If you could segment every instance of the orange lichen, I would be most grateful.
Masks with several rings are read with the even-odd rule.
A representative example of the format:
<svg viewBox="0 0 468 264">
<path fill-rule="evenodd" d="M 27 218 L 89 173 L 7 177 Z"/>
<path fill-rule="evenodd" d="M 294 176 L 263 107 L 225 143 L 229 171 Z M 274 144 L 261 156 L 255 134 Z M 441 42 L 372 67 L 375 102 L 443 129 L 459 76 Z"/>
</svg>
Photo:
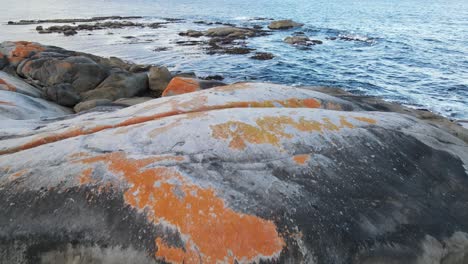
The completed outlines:
<svg viewBox="0 0 468 264">
<path fill-rule="evenodd" d="M 320 133 L 324 130 L 337 131 L 343 128 L 353 128 L 354 126 L 346 120 L 345 116 L 340 116 L 340 122 L 338 126 L 332 123 L 329 118 L 323 118 L 322 122 L 305 120 L 302 116 L 297 122 L 290 117 L 282 116 L 268 116 L 266 117 L 258 118 L 255 122 L 256 125 L 253 125 L 237 121 L 233 121 L 211 126 L 213 137 L 219 139 L 230 140 L 229 147 L 240 150 L 244 149 L 246 146 L 246 142 L 254 144 L 268 144 L 278 146 L 281 138 L 291 138 L 294 136 L 286 132 L 286 127 L 291 127 L 303 132 L 310 132 L 315 131 Z"/>
<path fill-rule="evenodd" d="M 170 82 L 162 94 L 163 97 L 168 96 L 183 94 L 193 92 L 200 90 L 200 85 L 198 81 L 194 79 L 188 78 L 178 77 L 174 77 Z"/>
<path fill-rule="evenodd" d="M 365 117 L 355 117 L 353 118 L 359 121 L 365 122 L 371 124 L 375 124 L 378 122 L 374 119 Z"/>
<path fill-rule="evenodd" d="M 26 58 L 34 54 L 45 50 L 45 48 L 38 44 L 32 43 L 33 42 L 21 41 L 17 41 L 19 42 L 15 42 L 16 46 L 16 48 L 11 52 L 11 56 L 15 57 L 19 57 Z"/>
<path fill-rule="evenodd" d="M 92 172 L 93 172 L 92 168 L 88 168 L 83 171 L 79 178 L 79 181 L 80 185 L 87 184 L 95 182 L 94 181 L 92 177 Z"/>
<path fill-rule="evenodd" d="M 7 178 L 11 181 L 16 179 L 22 176 L 28 172 L 30 170 L 28 169 L 23 169 L 19 171 L 10 175 L 10 176 Z"/>
<path fill-rule="evenodd" d="M 10 102 L 0 101 L 0 104 L 8 105 L 13 106 L 17 106 L 15 104 Z"/>
<path fill-rule="evenodd" d="M 9 91 L 14 91 L 12 92 L 16 91 L 16 87 L 8 83 L 2 79 L 0 77 L 0 85 L 2 85 Z"/>
<path fill-rule="evenodd" d="M 128 183 L 130 187 L 123 195 L 126 203 L 145 213 L 150 221 L 156 224 L 166 224 L 179 231 L 184 244 L 183 248 L 169 246 L 163 239 L 159 238 L 155 240 L 158 250 L 155 254 L 156 257 L 169 262 L 178 263 L 217 263 L 221 262 L 232 263 L 236 261 L 243 261 L 252 262 L 262 258 L 272 258 L 278 256 L 285 244 L 283 240 L 279 235 L 273 222 L 254 216 L 236 212 L 226 206 L 225 202 L 216 195 L 216 191 L 211 188 L 203 188 L 193 183 L 175 168 L 171 167 L 147 167 L 160 157 L 151 157 L 143 159 L 130 159 L 122 152 L 115 152 L 88 158 L 77 161 L 85 164 L 92 164 L 99 162 L 106 164 L 111 172 L 122 176 Z"/>
<path fill-rule="evenodd" d="M 295 155 L 293 158 L 294 162 L 300 165 L 304 165 L 309 161 L 310 157 L 310 155 L 308 154 L 303 154 L 299 155 Z"/>
</svg>

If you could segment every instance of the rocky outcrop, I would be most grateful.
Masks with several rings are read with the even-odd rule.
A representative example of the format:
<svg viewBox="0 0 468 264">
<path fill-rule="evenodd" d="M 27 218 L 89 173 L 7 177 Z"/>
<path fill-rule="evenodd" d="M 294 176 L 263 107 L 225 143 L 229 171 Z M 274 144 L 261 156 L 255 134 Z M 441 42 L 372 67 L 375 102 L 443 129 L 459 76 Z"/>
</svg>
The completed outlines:
<svg viewBox="0 0 468 264">
<path fill-rule="evenodd" d="M 285 42 L 289 44 L 294 45 L 308 46 L 312 45 L 323 44 L 323 42 L 319 40 L 312 40 L 309 38 L 305 36 L 289 36 L 284 39 L 284 43 Z"/>
<path fill-rule="evenodd" d="M 162 96 L 170 96 L 193 92 L 214 87 L 226 85 L 220 81 L 212 80 L 203 80 L 194 78 L 180 77 L 174 77 L 167 86 L 165 90 L 163 91 Z"/>
<path fill-rule="evenodd" d="M 151 95 L 159 97 L 172 76 L 167 69 L 160 67 L 155 67 L 151 70 L 151 65 L 141 65 L 129 63 L 115 57 L 105 58 L 89 54 L 67 50 L 52 46 L 46 46 L 36 43 L 20 41 L 21 42 L 6 42 L 0 43 L 0 50 L 5 62 L 4 68 L 12 74 L 0 73 L 0 89 L 7 90 L 12 90 L 36 97 L 42 96 L 43 98 L 71 108 L 83 101 L 106 99 L 112 101 L 122 98 L 126 98 L 149 93 L 148 72 L 151 78 L 151 87 L 156 91 Z M 20 77 L 24 80 L 22 82 L 10 74 Z M 34 86 L 28 85 L 24 81 L 26 81 Z"/>
<path fill-rule="evenodd" d="M 464 263 L 468 254 L 468 146 L 464 141 L 415 117 L 397 113 L 371 111 L 373 104 L 341 94 L 342 99 L 309 89 L 288 87 L 270 84 L 241 83 L 150 101 L 111 113 L 91 112 L 60 120 L 0 123 L 3 135 L 0 139 L 0 258 L 8 263 L 27 263 L 26 259 L 45 262 L 49 260 L 73 261 L 77 254 L 97 263 L 158 263 L 237 263 L 438 263 L 449 260 L 453 263 Z"/>
<path fill-rule="evenodd" d="M 291 20 L 279 20 L 275 21 L 272 21 L 268 26 L 269 29 L 276 30 L 289 29 L 302 26 L 305 24 L 295 22 Z"/>
</svg>

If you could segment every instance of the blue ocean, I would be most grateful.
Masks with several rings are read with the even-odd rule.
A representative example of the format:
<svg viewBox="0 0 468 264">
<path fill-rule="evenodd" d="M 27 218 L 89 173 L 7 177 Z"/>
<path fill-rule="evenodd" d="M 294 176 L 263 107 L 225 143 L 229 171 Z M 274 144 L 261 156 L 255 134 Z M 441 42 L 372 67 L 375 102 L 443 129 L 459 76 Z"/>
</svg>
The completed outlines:
<svg viewBox="0 0 468 264">
<path fill-rule="evenodd" d="M 185 0 L 162 1 L 158 0 L 26 0 L 20 1 L 2 0 L 0 16 L 0 41 L 11 40 L 27 40 L 107 56 L 114 56 L 140 63 L 165 65 L 174 71 L 194 72 L 199 76 L 222 75 L 227 82 L 244 81 L 263 81 L 302 86 L 313 85 L 340 87 L 357 94 L 376 96 L 416 108 L 426 109 L 454 119 L 468 119 L 468 0 L 434 1 L 410 0 L 349 0 L 345 1 L 331 0 L 205 0 L 201 1 Z M 199 46 L 178 45 L 177 42 L 188 39 L 177 33 L 190 29 L 202 30 L 212 27 L 194 22 L 199 21 L 230 23 L 239 26 L 267 26 L 270 19 L 292 19 L 305 25 L 301 27 L 247 40 L 245 45 L 259 52 L 269 52 L 275 55 L 275 59 L 263 61 L 253 60 L 248 55 L 209 55 Z M 161 28 L 129 28 L 84 32 L 68 37 L 57 34 L 38 34 L 35 29 L 36 25 L 6 25 L 9 20 L 32 19 L 77 18 L 108 15 L 143 16 L 139 21 L 156 22 L 169 18 L 184 19 Z M 324 43 L 307 48 L 299 48 L 283 42 L 283 38 L 299 33 Z"/>
</svg>

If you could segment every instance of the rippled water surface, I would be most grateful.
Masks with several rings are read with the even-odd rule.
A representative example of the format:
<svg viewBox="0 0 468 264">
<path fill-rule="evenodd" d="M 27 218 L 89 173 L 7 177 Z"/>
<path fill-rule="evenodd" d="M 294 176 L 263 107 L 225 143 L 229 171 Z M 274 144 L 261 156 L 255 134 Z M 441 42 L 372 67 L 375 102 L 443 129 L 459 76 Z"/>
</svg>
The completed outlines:
<svg viewBox="0 0 468 264">
<path fill-rule="evenodd" d="M 29 40 L 107 56 L 115 56 L 141 63 L 162 64 L 169 66 L 172 70 L 193 71 L 200 75 L 222 74 L 228 81 L 255 80 L 268 81 L 293 85 L 316 85 L 339 86 L 356 93 L 381 96 L 388 100 L 428 109 L 456 119 L 468 119 L 468 0 L 439 1 L 411 0 L 346 0 L 254 0 L 202 0 L 198 1 L 180 0 L 163 1 L 155 0 L 78 0 L 26 0 L 18 1 L 0 0 L 2 8 L 0 15 L 0 40 Z M 190 29 L 205 29 L 211 27 L 192 23 L 197 20 L 227 22 L 242 26 L 267 25 L 269 21 L 251 20 L 255 17 L 288 18 L 304 23 L 305 27 L 247 40 L 247 46 L 262 52 L 271 52 L 276 56 L 273 60 L 265 61 L 251 60 L 249 55 L 207 55 L 200 46 L 181 46 L 174 43 L 188 38 L 178 36 L 178 32 Z M 36 34 L 35 25 L 7 26 L 6 21 L 25 19 L 78 18 L 105 15 L 137 15 L 145 17 L 137 21 L 147 22 L 160 21 L 164 18 L 184 18 L 185 22 L 168 24 L 164 29 L 132 28 L 82 32 L 69 38 L 58 34 Z M 286 44 L 282 40 L 296 31 L 301 31 L 311 38 L 322 40 L 324 44 L 302 49 Z M 350 36 L 362 41 L 329 40 L 329 37 Z"/>
</svg>

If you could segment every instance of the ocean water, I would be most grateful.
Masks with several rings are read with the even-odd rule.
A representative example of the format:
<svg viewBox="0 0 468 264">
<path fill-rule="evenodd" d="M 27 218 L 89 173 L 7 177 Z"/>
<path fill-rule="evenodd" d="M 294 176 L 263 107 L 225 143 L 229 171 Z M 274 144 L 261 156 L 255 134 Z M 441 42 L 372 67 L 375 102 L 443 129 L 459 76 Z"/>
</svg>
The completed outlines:
<svg viewBox="0 0 468 264">
<path fill-rule="evenodd" d="M 150 0 L 28 0 L 17 1 L 0 0 L 0 41 L 11 40 L 29 40 L 106 56 L 117 56 L 134 62 L 165 65 L 175 71 L 193 71 L 202 76 L 217 74 L 223 75 L 228 82 L 241 81 L 264 81 L 295 85 L 314 85 L 337 86 L 358 94 L 373 95 L 414 107 L 428 109 L 454 119 L 468 119 L 468 0 L 349 0 L 345 1 L 335 0 L 175 0 L 168 1 Z M 282 19 L 289 18 L 305 24 L 302 28 L 279 32 L 267 36 L 249 39 L 245 45 L 259 52 L 272 52 L 275 56 L 274 60 L 264 61 L 251 60 L 249 55 L 207 55 L 200 46 L 179 46 L 175 42 L 188 39 L 177 34 L 188 29 L 203 29 L 214 27 L 192 23 L 198 20 L 233 23 L 240 26 L 267 25 L 268 21 L 252 19 L 256 17 Z M 167 24 L 166 28 L 133 28 L 82 32 L 69 38 L 58 34 L 38 34 L 35 30 L 36 25 L 10 26 L 5 23 L 10 20 L 64 18 L 78 18 L 107 15 L 144 16 L 138 21 L 149 22 L 164 21 L 164 18 L 182 18 L 184 22 Z M 300 30 L 311 38 L 321 40 L 325 43 L 306 49 L 302 49 L 286 44 L 281 40 Z M 329 37 L 351 36 L 357 41 L 329 40 Z"/>
</svg>

